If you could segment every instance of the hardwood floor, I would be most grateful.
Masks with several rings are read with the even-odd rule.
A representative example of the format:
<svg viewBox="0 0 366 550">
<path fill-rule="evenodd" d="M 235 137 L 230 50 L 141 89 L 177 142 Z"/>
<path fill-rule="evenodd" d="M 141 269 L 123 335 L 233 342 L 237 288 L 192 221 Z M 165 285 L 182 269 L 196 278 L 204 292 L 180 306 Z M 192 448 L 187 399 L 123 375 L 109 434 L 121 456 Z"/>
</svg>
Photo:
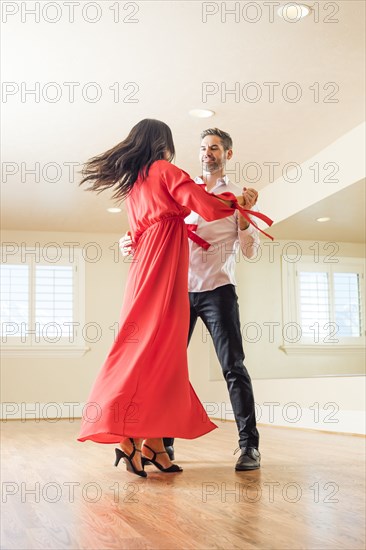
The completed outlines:
<svg viewBox="0 0 366 550">
<path fill-rule="evenodd" d="M 238 455 L 233 456 L 237 438 L 235 424 L 231 422 L 217 422 L 220 429 L 194 441 L 176 440 L 176 460 L 185 470 L 179 474 L 161 474 L 152 466 L 147 466 L 148 477 L 143 479 L 126 472 L 122 463 L 114 469 L 114 446 L 76 442 L 80 421 L 57 420 L 57 422 L 13 421 L 2 423 L 2 523 L 1 548 L 5 550 L 40 549 L 85 549 L 91 550 L 130 549 L 361 549 L 365 547 L 364 472 L 365 439 L 358 437 L 260 425 L 262 461 L 262 469 L 251 472 L 234 472 L 234 466 Z"/>
</svg>

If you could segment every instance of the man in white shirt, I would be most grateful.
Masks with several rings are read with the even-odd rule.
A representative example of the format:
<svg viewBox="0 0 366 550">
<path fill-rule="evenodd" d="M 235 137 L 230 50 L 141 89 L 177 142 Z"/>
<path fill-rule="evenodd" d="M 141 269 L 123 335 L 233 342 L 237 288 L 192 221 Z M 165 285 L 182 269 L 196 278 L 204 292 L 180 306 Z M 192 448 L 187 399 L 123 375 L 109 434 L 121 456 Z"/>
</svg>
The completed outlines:
<svg viewBox="0 0 366 550">
<path fill-rule="evenodd" d="M 243 254 L 249 258 L 255 255 L 259 245 L 258 231 L 237 211 L 232 216 L 219 220 L 208 222 L 193 211 L 185 220 L 188 225 L 190 256 L 188 282 L 190 305 L 190 323 L 188 341 L 189 342 L 198 318 L 201 318 L 211 335 L 227 386 L 239 434 L 239 445 L 241 453 L 235 466 L 236 470 L 252 470 L 260 467 L 259 436 L 256 425 L 254 396 L 250 377 L 244 364 L 244 353 L 242 343 L 235 275 L 236 256 L 239 246 Z M 230 182 L 225 173 L 226 161 L 232 158 L 232 141 L 230 135 L 216 128 L 205 130 L 201 135 L 200 160 L 202 167 L 202 177 L 195 179 L 197 184 L 205 185 L 208 192 L 216 194 L 231 192 L 238 196 L 242 190 Z M 253 189 L 244 189 L 245 209 L 251 209 L 256 202 L 258 193 Z M 170 458 L 174 458 L 173 438 L 165 438 L 164 443 Z M 130 242 L 126 237 L 121 239 L 122 252 L 127 255 Z"/>
</svg>

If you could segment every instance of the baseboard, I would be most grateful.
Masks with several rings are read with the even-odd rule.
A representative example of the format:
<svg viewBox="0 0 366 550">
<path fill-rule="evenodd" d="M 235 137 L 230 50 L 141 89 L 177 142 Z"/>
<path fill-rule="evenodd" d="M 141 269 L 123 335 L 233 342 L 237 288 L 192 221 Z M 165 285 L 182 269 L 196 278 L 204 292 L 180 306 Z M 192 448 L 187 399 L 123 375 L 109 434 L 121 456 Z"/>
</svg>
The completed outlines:
<svg viewBox="0 0 366 550">
<path fill-rule="evenodd" d="M 269 404 L 256 405 L 256 415 L 258 424 L 269 426 L 298 428 L 336 433 L 352 434 L 357 435 L 365 435 L 365 411 L 343 410 L 337 409 L 334 403 L 326 409 L 316 408 L 303 408 L 296 404 L 287 404 L 283 406 L 279 403 L 267 403 Z M 221 409 L 220 414 L 208 414 L 214 419 L 225 421 L 229 420 L 234 421 L 234 417 L 230 404 L 223 403 Z"/>
<path fill-rule="evenodd" d="M 80 419 L 82 416 L 85 403 L 75 402 L 69 402 L 59 403 L 55 402 L 43 403 L 27 403 L 23 402 L 19 403 L 9 402 L 4 402 L 0 404 L 0 418 L 2 422 L 13 420 L 20 420 L 25 421 L 30 420 L 34 420 L 38 421 L 43 420 L 50 422 L 56 422 L 62 419 Z"/>
<path fill-rule="evenodd" d="M 302 408 L 297 404 L 287 404 L 283 407 L 278 403 L 268 403 L 256 406 L 257 424 L 281 427 L 288 427 L 324 431 L 334 433 L 340 433 L 360 435 L 365 435 L 365 416 L 364 411 L 338 410 L 332 405 L 326 409 L 315 408 Z M 58 403 L 54 402 L 44 403 L 26 403 L 2 402 L 0 406 L 0 420 L 4 422 L 12 420 L 18 420 L 25 421 L 29 420 L 55 422 L 62 419 L 76 420 L 82 418 L 85 403 L 77 402 L 68 402 Z M 224 421 L 235 421 L 230 404 L 224 403 L 212 410 L 212 404 L 204 403 L 208 415 L 214 419 Z"/>
</svg>

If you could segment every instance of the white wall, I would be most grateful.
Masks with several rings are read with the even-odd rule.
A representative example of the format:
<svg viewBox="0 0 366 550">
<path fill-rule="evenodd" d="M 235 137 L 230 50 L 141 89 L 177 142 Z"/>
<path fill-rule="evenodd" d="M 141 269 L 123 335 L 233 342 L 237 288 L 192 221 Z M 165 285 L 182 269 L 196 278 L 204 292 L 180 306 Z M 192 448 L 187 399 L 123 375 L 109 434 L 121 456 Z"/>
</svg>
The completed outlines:
<svg viewBox="0 0 366 550">
<path fill-rule="evenodd" d="M 13 358 L 3 358 L 1 374 L 2 402 L 13 403 L 13 418 L 22 416 L 38 403 L 38 412 L 44 410 L 44 417 L 61 414 L 66 416 L 70 409 L 65 403 L 84 403 L 97 373 L 112 343 L 114 333 L 109 329 L 118 319 L 129 265 L 121 259 L 116 263 L 116 243 L 120 235 L 82 234 L 29 232 L 3 231 L 3 242 L 26 242 L 29 247 L 35 244 L 78 242 L 84 247 L 91 242 L 98 242 L 103 252 L 101 259 L 94 263 L 86 263 L 86 323 L 94 321 L 99 323 L 102 329 L 102 339 L 95 343 L 89 343 L 90 351 L 79 359 Z M 364 359 L 356 356 L 346 357 L 287 356 L 278 348 L 279 340 L 270 345 L 264 338 L 256 344 L 245 342 L 246 364 L 252 377 L 259 421 L 276 425 L 298 426 L 363 434 L 365 403 L 365 377 L 348 375 L 353 363 Z M 255 263 L 240 261 L 237 267 L 238 289 L 242 325 L 254 321 L 260 324 L 267 320 L 281 320 L 281 289 L 280 263 L 278 253 L 274 262 L 269 262 L 265 258 Z M 226 386 L 217 369 L 211 344 L 199 322 L 189 348 L 190 372 L 193 385 L 212 416 L 232 419 Z M 331 367 L 333 361 L 343 361 L 345 377 L 316 377 L 316 368 L 320 361 L 327 361 Z M 363 250 L 360 245 L 340 244 L 340 255 L 363 256 Z M 308 366 L 311 377 L 292 378 L 300 362 L 302 369 Z M 274 378 L 256 379 L 265 372 L 260 368 L 263 364 L 275 373 Z M 59 408 L 52 407 L 43 409 L 46 403 L 59 403 Z M 280 379 L 276 376 L 285 369 L 289 376 Z M 302 242 L 304 253 L 311 243 Z M 275 249 L 280 252 L 284 243 Z"/>
<path fill-rule="evenodd" d="M 92 244 L 89 248 L 89 243 L 96 243 L 102 252 L 101 258 L 94 262 L 87 261 L 85 266 L 86 276 L 85 302 L 86 306 L 86 323 L 97 322 L 101 328 L 101 339 L 94 343 L 86 343 L 90 349 L 82 358 L 3 358 L 1 373 L 1 394 L 3 402 L 22 403 L 81 403 L 85 402 L 96 374 L 108 352 L 113 340 L 113 332 L 110 328 L 119 318 L 124 286 L 129 267 L 117 253 L 116 243 L 120 235 L 103 234 L 32 232 L 4 231 L 2 235 L 3 243 L 25 243 L 30 247 L 37 245 L 45 246 L 49 243 L 57 243 L 60 247 L 69 242 L 78 242 L 85 252 L 85 256 L 92 258 L 96 250 Z M 90 334 L 91 339 L 95 337 L 95 332 Z M 56 410 L 50 407 L 50 414 Z"/>
<path fill-rule="evenodd" d="M 365 377 L 350 374 L 356 372 L 364 372 L 365 354 L 341 355 L 335 350 L 329 354 L 286 355 L 280 348 L 283 343 L 281 327 L 274 331 L 274 341 L 270 342 L 269 331 L 264 322 L 276 322 L 282 325 L 281 270 L 280 255 L 286 248 L 287 241 L 280 241 L 278 246 L 273 247 L 273 258 L 269 255 L 270 245 L 262 247 L 263 251 L 261 259 L 255 262 L 249 262 L 241 258 L 237 266 L 238 291 L 241 322 L 247 368 L 252 378 L 259 421 L 263 423 L 355 433 L 365 433 Z M 190 366 L 191 379 L 202 400 L 207 403 L 212 415 L 232 420 L 231 408 L 225 383 L 211 343 L 202 324 L 198 324 L 191 344 L 190 355 L 191 359 Z M 364 257 L 364 245 L 339 243 L 338 256 Z M 256 332 L 245 332 L 245 328 L 255 322 L 263 331 L 260 340 L 254 343 Z M 312 254 L 312 242 L 298 241 L 304 255 Z M 345 376 L 331 376 L 336 367 Z M 319 377 L 316 372 L 320 370 L 329 374 Z M 324 243 L 319 243 L 321 251 Z"/>
</svg>

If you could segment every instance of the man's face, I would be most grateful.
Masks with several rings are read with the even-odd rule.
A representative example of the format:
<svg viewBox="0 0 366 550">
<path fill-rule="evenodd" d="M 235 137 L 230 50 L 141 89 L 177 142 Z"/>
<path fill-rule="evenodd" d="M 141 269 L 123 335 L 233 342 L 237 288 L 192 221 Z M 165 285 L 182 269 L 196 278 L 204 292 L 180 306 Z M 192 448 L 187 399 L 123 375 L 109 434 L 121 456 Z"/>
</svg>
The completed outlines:
<svg viewBox="0 0 366 550">
<path fill-rule="evenodd" d="M 203 172 L 212 174 L 223 170 L 225 166 L 226 160 L 230 159 L 232 155 L 232 150 L 225 151 L 220 138 L 214 135 L 208 135 L 202 140 L 200 150 L 199 159 L 201 163 L 203 168 Z"/>
</svg>

